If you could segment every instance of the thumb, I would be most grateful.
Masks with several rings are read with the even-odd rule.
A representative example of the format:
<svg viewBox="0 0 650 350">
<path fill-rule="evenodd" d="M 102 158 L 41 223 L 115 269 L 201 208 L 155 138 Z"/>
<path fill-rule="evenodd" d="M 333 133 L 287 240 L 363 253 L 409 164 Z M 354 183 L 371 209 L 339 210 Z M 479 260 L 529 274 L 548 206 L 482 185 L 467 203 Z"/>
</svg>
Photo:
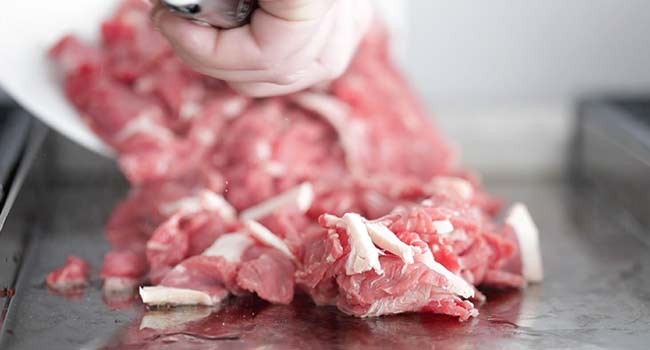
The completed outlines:
<svg viewBox="0 0 650 350">
<path fill-rule="evenodd" d="M 260 8 L 266 12 L 274 16 L 287 21 L 305 21 L 317 19 L 325 15 L 336 0 L 259 0 Z"/>
</svg>

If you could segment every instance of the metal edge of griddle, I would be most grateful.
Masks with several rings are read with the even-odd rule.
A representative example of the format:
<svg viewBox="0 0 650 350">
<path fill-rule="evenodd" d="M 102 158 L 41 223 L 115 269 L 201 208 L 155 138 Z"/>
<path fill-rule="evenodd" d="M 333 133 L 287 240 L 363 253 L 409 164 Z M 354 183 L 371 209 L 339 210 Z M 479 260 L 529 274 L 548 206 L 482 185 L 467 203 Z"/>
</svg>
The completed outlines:
<svg viewBox="0 0 650 350">
<path fill-rule="evenodd" d="M 31 127 L 29 131 L 28 139 L 21 154 L 20 161 L 16 168 L 0 214 L 0 233 L 3 224 L 9 215 L 27 177 L 46 137 L 48 132 L 47 126 L 35 121 L 26 111 L 17 111 L 18 118 L 25 118 L 31 120 Z M 9 314 L 13 298 L 9 297 L 1 305 L 0 314 L 0 345 L 5 332 L 4 325 L 6 316 Z M 18 261 L 14 271 L 9 271 L 9 275 L 13 275 L 13 281 L 9 288 L 15 287 L 23 262 L 24 253 L 17 257 Z M 29 236 L 28 229 L 20 233 L 23 234 L 24 244 L 27 244 L 27 240 Z M 2 236 L 0 236 L 0 243 L 2 240 Z"/>
<path fill-rule="evenodd" d="M 569 176 L 575 188 L 588 191 L 596 191 L 606 199 L 610 206 L 619 213 L 614 217 L 627 227 L 634 226 L 633 231 L 641 241 L 650 247 L 650 217 L 650 175 L 644 178 L 643 174 L 650 174 L 650 124 L 645 124 L 625 108 L 625 101 L 636 101 L 640 99 L 610 98 L 587 99 L 578 105 L 577 120 L 569 164 Z M 612 164 L 617 162 L 624 166 L 618 169 Z M 594 159 L 600 159 L 604 164 L 594 164 Z M 625 174 L 630 170 L 634 171 L 630 174 Z M 594 145 L 601 149 L 593 149 Z M 608 169 L 605 173 L 602 169 Z"/>
<path fill-rule="evenodd" d="M 0 121 L 0 208 L 4 208 L 5 196 L 5 189 L 8 189 L 12 178 L 15 173 L 16 166 L 24 149 L 31 124 L 31 118 L 26 118 L 15 112 L 15 107 L 9 106 L 0 106 L 0 116 L 3 118 Z M 0 221 L 0 231 L 1 233 L 3 221 Z"/>
<path fill-rule="evenodd" d="M 14 285 L 16 289 L 16 293 L 14 297 L 9 300 L 4 307 L 0 332 L 0 349 L 7 345 L 7 336 L 13 336 L 11 329 L 13 325 L 17 320 L 15 311 L 13 311 L 14 305 L 18 305 L 23 297 L 24 293 L 21 292 L 23 287 L 27 287 L 27 282 L 32 271 L 31 267 L 33 266 L 34 259 L 36 259 L 36 252 L 39 252 L 40 241 L 39 237 L 43 234 L 39 226 L 32 226 L 27 233 L 30 235 L 31 239 L 24 252 L 19 269 L 16 273 L 14 281 Z"/>
<path fill-rule="evenodd" d="M 21 153 L 20 162 L 15 166 L 14 174 L 9 180 L 10 186 L 4 201 L 2 209 L 0 212 L 0 232 L 11 210 L 25 179 L 28 174 L 40 148 L 47 134 L 47 129 L 43 124 L 31 122 L 32 126 L 28 136 L 28 140 L 25 144 Z M 32 116 L 21 110 L 17 115 L 21 118 L 31 120 Z"/>
</svg>

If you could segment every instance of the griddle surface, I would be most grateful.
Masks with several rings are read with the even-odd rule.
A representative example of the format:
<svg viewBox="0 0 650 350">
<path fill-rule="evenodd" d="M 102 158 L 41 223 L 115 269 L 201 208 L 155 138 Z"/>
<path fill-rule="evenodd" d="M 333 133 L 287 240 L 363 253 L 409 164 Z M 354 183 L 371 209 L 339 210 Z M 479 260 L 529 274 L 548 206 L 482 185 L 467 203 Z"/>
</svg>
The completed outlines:
<svg viewBox="0 0 650 350">
<path fill-rule="evenodd" d="M 73 254 L 87 258 L 97 270 L 108 247 L 103 238 L 103 226 L 114 205 L 125 193 L 125 189 L 86 187 L 63 187 L 49 191 L 48 201 L 41 203 L 48 219 L 29 228 L 32 237 L 0 340 L 0 348 L 5 349 L 236 349 L 260 348 L 271 349 L 367 349 L 374 348 L 409 349 L 593 349 L 609 348 L 647 349 L 650 338 L 650 249 L 635 236 L 640 229 L 623 214 L 610 208 L 595 194 L 587 192 L 580 194 L 560 184 L 532 183 L 493 184 L 488 188 L 510 200 L 520 200 L 528 204 L 541 230 L 546 281 L 521 292 L 488 292 L 488 303 L 481 308 L 477 319 L 462 323 L 450 318 L 433 315 L 405 315 L 362 320 L 345 316 L 330 307 L 316 307 L 300 297 L 292 306 L 272 306 L 253 298 L 233 299 L 219 310 L 185 309 L 170 311 L 147 311 L 139 304 L 109 306 L 103 302 L 98 279 L 82 294 L 70 299 L 55 295 L 42 286 L 47 273 L 64 262 L 66 255 Z M 139 330 L 141 323 L 171 322 L 176 319 L 196 320 L 184 326 L 169 327 L 167 331 Z"/>
</svg>

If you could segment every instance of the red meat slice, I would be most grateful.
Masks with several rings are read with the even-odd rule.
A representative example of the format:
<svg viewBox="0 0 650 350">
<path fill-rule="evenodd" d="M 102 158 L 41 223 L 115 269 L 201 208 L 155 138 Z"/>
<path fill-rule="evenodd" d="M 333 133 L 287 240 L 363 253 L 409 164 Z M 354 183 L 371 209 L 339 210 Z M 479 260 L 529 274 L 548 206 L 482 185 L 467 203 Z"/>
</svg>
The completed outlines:
<svg viewBox="0 0 650 350">
<path fill-rule="evenodd" d="M 209 162 L 209 153 L 217 143 L 221 141 L 217 136 L 226 123 L 227 117 L 234 109 L 244 109 L 248 101 L 240 97 L 229 94 L 223 94 L 219 96 L 213 96 L 205 102 L 192 118 L 188 124 L 185 138 L 174 142 L 167 147 L 150 147 L 144 151 L 125 154 L 120 157 L 120 164 L 132 183 L 140 184 L 158 182 L 164 180 L 183 179 L 209 169 L 205 163 Z"/>
<path fill-rule="evenodd" d="M 165 113 L 151 98 L 137 95 L 126 87 L 108 78 L 97 70 L 83 69 L 68 75 L 66 82 L 66 93 L 71 102 L 84 114 L 87 123 L 107 142 L 119 152 L 135 152 L 146 149 L 163 147 L 173 141 L 174 137 L 165 124 Z M 117 105 L 115 101 L 121 101 Z"/>
<path fill-rule="evenodd" d="M 478 311 L 471 302 L 459 298 L 456 296 L 442 293 L 432 295 L 431 298 L 430 303 L 421 309 L 422 312 L 428 312 L 447 315 L 459 318 L 460 321 L 464 321 L 470 318 L 478 316 Z"/>
<path fill-rule="evenodd" d="M 104 281 L 103 289 L 106 294 L 120 294 L 132 292 L 137 285 L 141 283 L 148 270 L 147 262 L 142 252 L 136 252 L 128 250 L 113 250 L 105 255 L 101 272 L 101 276 Z"/>
<path fill-rule="evenodd" d="M 182 210 L 170 218 L 157 229 L 147 243 L 146 252 L 147 260 L 151 268 L 151 280 L 156 284 L 169 269 L 182 261 L 187 257 L 201 253 L 213 243 L 216 239 L 226 231 L 226 226 L 218 214 L 212 211 L 204 211 L 192 214 Z"/>
<path fill-rule="evenodd" d="M 294 264 L 286 255 L 275 249 L 255 246 L 248 249 L 244 255 L 244 260 L 239 269 L 237 276 L 237 283 L 239 287 L 245 290 L 256 293 L 259 297 L 272 303 L 285 304 L 289 304 L 293 300 L 294 292 Z"/>
<path fill-rule="evenodd" d="M 337 305 L 343 312 L 362 317 L 368 317 L 415 311 L 426 311 L 427 306 L 431 304 L 433 300 L 457 301 L 462 304 L 467 305 L 465 313 L 461 314 L 454 313 L 447 309 L 441 308 L 435 311 L 438 313 L 456 316 L 462 321 L 478 314 L 472 303 L 465 301 L 441 288 L 446 282 L 444 277 L 436 273 L 422 263 L 416 263 L 405 268 L 401 261 L 393 257 L 383 257 L 381 261 L 384 272 L 383 276 L 370 273 L 349 276 L 341 275 L 337 276 L 337 282 L 342 293 L 338 300 Z"/>
<path fill-rule="evenodd" d="M 123 249 L 127 248 L 134 251 L 144 251 L 144 246 L 158 226 L 175 213 L 163 210 L 165 206 L 195 194 L 196 190 L 193 185 L 180 182 L 171 182 L 158 183 L 133 189 L 127 198 L 118 205 L 113 212 L 107 224 L 107 237 L 110 244 L 117 248 Z"/>
<path fill-rule="evenodd" d="M 91 269 L 90 265 L 83 259 L 75 256 L 67 256 L 66 264 L 47 275 L 46 282 L 48 287 L 58 291 L 65 291 L 81 287 L 88 285 L 88 280 L 90 275 Z"/>
<path fill-rule="evenodd" d="M 60 71 L 66 75 L 77 73 L 82 70 L 87 70 L 94 71 L 102 64 L 103 58 L 99 49 L 86 45 L 72 35 L 68 35 L 63 38 L 50 50 L 49 55 L 56 63 Z"/>
<path fill-rule="evenodd" d="M 151 25 L 148 13 L 150 5 L 143 1 L 129 0 L 122 4 L 114 17 L 103 23 L 102 28 L 102 36 L 107 58 L 109 71 L 114 78 L 126 82 L 132 82 L 163 56 L 171 54 L 171 49 L 169 45 L 164 39 Z"/>
<path fill-rule="evenodd" d="M 175 267 L 160 281 L 159 285 L 167 287 L 179 288 L 200 291 L 208 294 L 216 302 L 220 301 L 227 297 L 229 293 L 227 287 L 235 277 L 236 269 L 236 265 L 231 263 L 220 257 L 198 256 L 194 256 L 184 261 Z"/>
<path fill-rule="evenodd" d="M 138 280 L 146 274 L 147 270 L 147 263 L 142 254 L 127 250 L 115 250 L 105 254 L 103 267 L 101 273 L 102 278 L 114 277 L 127 278 Z"/>
<path fill-rule="evenodd" d="M 456 283 L 427 264 L 424 260 L 416 259 L 415 263 L 407 264 L 400 258 L 393 255 L 387 255 L 379 258 L 382 274 L 372 270 L 360 273 L 350 273 L 345 266 L 350 254 L 355 254 L 350 244 L 350 231 L 332 225 L 327 219 L 322 219 L 326 236 L 314 237 L 306 243 L 304 259 L 300 271 L 296 274 L 298 283 L 319 303 L 334 303 L 343 311 L 352 315 L 364 317 L 423 310 L 431 301 L 443 295 L 448 299 L 463 300 L 450 292 L 451 284 Z M 419 239 L 418 234 L 412 231 L 404 231 L 396 234 L 411 246 L 429 251 L 427 243 Z M 471 303 L 466 302 L 469 307 L 466 314 L 459 315 L 461 320 L 477 314 Z M 396 220 L 387 216 L 386 221 Z"/>
<path fill-rule="evenodd" d="M 274 303 L 288 304 L 293 300 L 294 290 L 293 276 L 295 271 L 293 262 L 283 253 L 276 249 L 262 246 L 250 238 L 250 246 L 244 246 L 240 256 L 233 256 L 230 251 L 223 251 L 224 247 L 219 248 L 219 252 L 226 255 L 218 255 L 217 251 L 209 249 L 205 251 L 203 255 L 196 255 L 183 261 L 170 270 L 160 279 L 159 286 L 169 287 L 203 292 L 208 294 L 215 303 L 223 299 L 229 292 L 238 295 L 248 292 L 255 293 L 261 298 Z M 237 247 L 225 246 L 232 249 L 237 249 Z"/>
</svg>

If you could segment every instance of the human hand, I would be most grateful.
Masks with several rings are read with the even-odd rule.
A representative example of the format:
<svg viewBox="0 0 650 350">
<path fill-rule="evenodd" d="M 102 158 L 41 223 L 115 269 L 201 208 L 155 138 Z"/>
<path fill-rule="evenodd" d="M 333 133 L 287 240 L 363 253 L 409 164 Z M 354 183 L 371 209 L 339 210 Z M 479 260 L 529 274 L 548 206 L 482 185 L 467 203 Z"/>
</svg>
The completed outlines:
<svg viewBox="0 0 650 350">
<path fill-rule="evenodd" d="M 372 10 L 369 0 L 259 0 L 259 8 L 253 13 L 249 24 L 233 29 L 221 29 L 201 25 L 175 15 L 160 4 L 156 4 L 152 14 L 153 23 L 169 41 L 180 57 L 193 68 L 202 73 L 227 82 L 233 88 L 247 95 L 260 97 L 289 94 L 338 77 L 345 71 L 372 19 Z"/>
</svg>

